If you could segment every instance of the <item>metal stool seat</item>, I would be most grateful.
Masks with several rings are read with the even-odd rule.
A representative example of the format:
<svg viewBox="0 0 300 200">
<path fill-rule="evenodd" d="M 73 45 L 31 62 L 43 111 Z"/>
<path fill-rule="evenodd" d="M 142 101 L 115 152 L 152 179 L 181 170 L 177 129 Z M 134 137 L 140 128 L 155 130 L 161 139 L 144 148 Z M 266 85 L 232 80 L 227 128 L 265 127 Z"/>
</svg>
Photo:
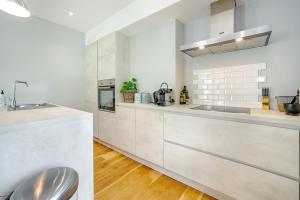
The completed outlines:
<svg viewBox="0 0 300 200">
<path fill-rule="evenodd" d="M 8 200 L 68 200 L 72 198 L 77 191 L 79 181 L 77 172 L 74 169 L 65 167 L 59 167 L 57 168 L 52 168 L 41 172 L 30 177 L 22 182 L 14 191 Z"/>
</svg>

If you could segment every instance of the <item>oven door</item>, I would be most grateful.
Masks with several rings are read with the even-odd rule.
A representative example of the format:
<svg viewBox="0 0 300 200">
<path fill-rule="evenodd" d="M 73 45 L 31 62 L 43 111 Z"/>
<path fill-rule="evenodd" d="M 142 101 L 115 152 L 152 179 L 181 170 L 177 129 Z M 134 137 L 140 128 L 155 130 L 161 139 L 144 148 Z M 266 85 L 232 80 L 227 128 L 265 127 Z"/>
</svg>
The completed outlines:
<svg viewBox="0 0 300 200">
<path fill-rule="evenodd" d="M 111 112 L 115 112 L 115 87 L 113 86 L 99 86 L 98 89 L 98 106 L 99 110 L 101 110 Z"/>
</svg>

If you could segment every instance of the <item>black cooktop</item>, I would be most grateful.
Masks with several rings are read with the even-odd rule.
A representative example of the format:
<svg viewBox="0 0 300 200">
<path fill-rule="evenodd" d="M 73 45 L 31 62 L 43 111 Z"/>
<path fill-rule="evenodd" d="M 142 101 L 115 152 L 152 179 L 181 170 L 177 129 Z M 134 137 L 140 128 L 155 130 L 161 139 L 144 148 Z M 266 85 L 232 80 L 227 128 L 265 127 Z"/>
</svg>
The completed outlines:
<svg viewBox="0 0 300 200">
<path fill-rule="evenodd" d="M 196 107 L 194 107 L 190 109 L 197 110 L 214 111 L 222 112 L 237 113 L 243 113 L 250 114 L 251 109 L 249 108 L 237 107 L 221 106 L 215 106 L 205 105 L 201 105 Z"/>
</svg>

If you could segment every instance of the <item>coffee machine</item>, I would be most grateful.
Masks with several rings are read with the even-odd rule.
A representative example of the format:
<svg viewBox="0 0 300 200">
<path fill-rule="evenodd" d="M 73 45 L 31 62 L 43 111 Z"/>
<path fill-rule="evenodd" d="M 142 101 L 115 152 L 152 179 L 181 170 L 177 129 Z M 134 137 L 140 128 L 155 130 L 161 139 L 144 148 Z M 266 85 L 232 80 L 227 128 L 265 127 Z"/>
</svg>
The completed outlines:
<svg viewBox="0 0 300 200">
<path fill-rule="evenodd" d="M 160 106 L 167 106 L 172 104 L 173 102 L 174 104 L 174 99 L 172 99 L 172 89 L 169 89 L 169 88 L 168 84 L 164 82 L 165 83 L 162 83 L 159 90 L 154 92 L 153 94 L 154 104 L 156 104 Z M 167 87 L 162 87 L 165 86 Z"/>
</svg>

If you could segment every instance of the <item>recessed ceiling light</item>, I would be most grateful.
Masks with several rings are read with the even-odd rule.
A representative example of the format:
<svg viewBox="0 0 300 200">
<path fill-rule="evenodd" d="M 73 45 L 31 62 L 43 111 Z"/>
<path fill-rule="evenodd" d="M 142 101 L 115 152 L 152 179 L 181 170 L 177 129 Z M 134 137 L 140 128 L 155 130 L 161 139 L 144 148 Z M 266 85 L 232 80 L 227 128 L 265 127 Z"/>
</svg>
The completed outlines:
<svg viewBox="0 0 300 200">
<path fill-rule="evenodd" d="M 69 13 L 68 11 L 69 16 L 74 16 L 74 13 L 70 11 Z"/>
<path fill-rule="evenodd" d="M 238 39 L 237 37 L 236 42 L 240 42 L 244 40 L 243 39 L 242 37 L 239 38 Z"/>
<path fill-rule="evenodd" d="M 30 15 L 31 15 L 26 6 L 23 0 L 0 0 L 0 10 L 1 10 L 7 13 L 20 17 L 30 17 Z"/>
</svg>

